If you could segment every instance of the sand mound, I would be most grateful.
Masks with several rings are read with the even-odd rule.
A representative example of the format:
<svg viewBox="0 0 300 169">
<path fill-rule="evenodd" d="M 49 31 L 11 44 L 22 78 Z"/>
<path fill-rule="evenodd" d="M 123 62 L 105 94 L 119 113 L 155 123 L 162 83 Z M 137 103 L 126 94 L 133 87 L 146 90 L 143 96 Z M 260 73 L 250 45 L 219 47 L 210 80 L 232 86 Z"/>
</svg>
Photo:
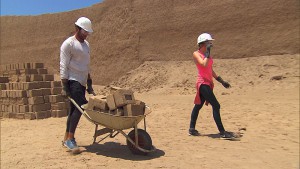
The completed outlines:
<svg viewBox="0 0 300 169">
<path fill-rule="evenodd" d="M 286 83 L 291 87 L 299 84 L 295 83 L 288 83 L 288 81 L 299 79 L 299 55 L 274 55 L 272 56 L 265 56 L 248 58 L 238 59 L 214 59 L 214 69 L 217 74 L 222 76 L 226 80 L 228 80 L 235 89 L 242 91 L 247 88 L 260 86 L 262 87 L 271 85 L 275 83 Z M 182 94 L 189 94 L 193 93 L 196 79 L 197 71 L 193 61 L 171 61 L 167 62 L 163 61 L 147 61 L 136 69 L 129 72 L 118 80 L 111 83 L 110 86 L 119 86 L 125 88 L 130 88 L 140 93 L 157 91 L 167 94 L 173 93 Z M 285 62 L 281 62 L 284 57 Z"/>
<path fill-rule="evenodd" d="M 162 88 L 170 88 L 185 87 L 189 88 L 194 86 L 195 76 L 196 72 L 194 67 L 193 62 L 187 61 L 171 61 L 167 62 L 163 61 L 147 61 L 136 69 L 129 72 L 124 76 L 123 76 L 117 81 L 110 84 L 112 85 L 124 87 L 131 88 L 139 92 L 143 92 L 157 89 Z"/>
<path fill-rule="evenodd" d="M 22 59 L 28 62 L 47 62 L 47 67 L 55 73 L 59 71 L 59 48 L 62 43 L 74 30 L 74 23 L 79 16 L 87 16 L 92 20 L 94 32 L 88 39 L 91 45 L 92 67 L 92 75 L 96 84 L 106 85 L 138 67 L 146 61 L 189 61 L 192 53 L 196 48 L 196 38 L 202 32 L 211 32 L 215 39 L 214 58 L 232 58 L 251 57 L 282 54 L 299 54 L 299 3 L 296 1 L 274 0 L 263 1 L 257 0 L 248 0 L 238 3 L 231 0 L 225 0 L 221 2 L 198 1 L 192 0 L 185 1 L 177 0 L 154 1 L 142 0 L 125 1 L 113 0 L 107 0 L 102 3 L 83 9 L 62 13 L 33 16 L 9 16 L 1 17 L 1 64 L 15 63 Z"/>
</svg>

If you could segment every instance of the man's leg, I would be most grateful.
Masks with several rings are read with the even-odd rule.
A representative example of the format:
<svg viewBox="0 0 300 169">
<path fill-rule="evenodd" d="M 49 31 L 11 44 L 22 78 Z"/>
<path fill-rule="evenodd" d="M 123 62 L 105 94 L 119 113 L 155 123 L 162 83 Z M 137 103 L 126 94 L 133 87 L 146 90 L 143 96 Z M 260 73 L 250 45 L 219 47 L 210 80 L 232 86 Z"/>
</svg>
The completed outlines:
<svg viewBox="0 0 300 169">
<path fill-rule="evenodd" d="M 74 111 L 76 108 L 70 101 L 70 109 L 68 113 L 68 116 L 66 126 L 66 130 L 64 138 L 64 142 L 68 139 L 69 135 L 70 127 L 71 116 Z"/>
<path fill-rule="evenodd" d="M 79 82 L 70 80 L 70 84 L 71 98 L 81 107 L 82 105 L 87 103 L 87 101 L 85 97 L 85 87 L 80 84 Z M 73 112 L 71 112 L 68 120 L 70 120 L 69 122 L 69 126 L 68 133 L 69 131 L 68 139 L 74 139 L 74 137 L 75 131 L 79 122 L 80 118 L 82 114 L 77 108 L 76 106 L 71 103 L 72 105 Z"/>
</svg>

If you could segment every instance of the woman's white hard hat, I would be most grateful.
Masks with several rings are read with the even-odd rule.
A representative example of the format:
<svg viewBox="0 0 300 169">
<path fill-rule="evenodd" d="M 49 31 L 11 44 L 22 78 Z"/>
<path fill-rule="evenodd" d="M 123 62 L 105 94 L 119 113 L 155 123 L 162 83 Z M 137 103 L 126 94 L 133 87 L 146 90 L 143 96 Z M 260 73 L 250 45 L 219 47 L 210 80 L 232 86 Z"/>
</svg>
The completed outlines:
<svg viewBox="0 0 300 169">
<path fill-rule="evenodd" d="M 202 35 L 201 33 L 197 39 L 197 44 L 207 41 L 213 40 L 215 39 L 212 39 L 211 35 L 207 33 L 202 33 Z"/>
<path fill-rule="evenodd" d="M 80 17 L 75 23 L 75 25 L 79 26 L 80 27 L 86 31 L 90 33 L 94 32 L 93 31 L 92 28 L 92 24 L 90 20 L 88 18 L 84 17 Z"/>
</svg>

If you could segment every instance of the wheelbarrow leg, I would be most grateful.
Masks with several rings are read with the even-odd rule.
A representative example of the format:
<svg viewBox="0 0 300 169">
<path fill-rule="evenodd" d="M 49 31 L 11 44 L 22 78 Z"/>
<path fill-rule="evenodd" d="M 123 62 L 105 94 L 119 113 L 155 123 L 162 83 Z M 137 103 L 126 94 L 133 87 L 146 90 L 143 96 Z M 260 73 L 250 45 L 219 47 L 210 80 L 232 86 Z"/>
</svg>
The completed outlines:
<svg viewBox="0 0 300 169">
<path fill-rule="evenodd" d="M 137 123 L 135 119 L 135 128 L 134 126 L 135 132 L 135 146 L 138 147 L 138 132 Z"/>
<path fill-rule="evenodd" d="M 98 124 L 95 124 L 95 129 L 94 136 L 93 145 L 96 141 L 97 136 L 96 135 L 98 127 Z"/>
<path fill-rule="evenodd" d="M 146 117 L 144 117 L 144 129 L 146 132 Z"/>
<path fill-rule="evenodd" d="M 96 125 L 95 129 L 94 138 L 94 142 L 92 143 L 96 143 L 96 138 L 101 135 L 103 135 L 107 133 L 109 133 L 109 134 L 98 142 L 98 143 L 101 142 L 101 141 L 109 136 L 111 136 L 112 138 L 113 130 L 108 128 L 103 128 L 99 130 L 98 129 L 98 124 L 94 124 Z"/>
</svg>

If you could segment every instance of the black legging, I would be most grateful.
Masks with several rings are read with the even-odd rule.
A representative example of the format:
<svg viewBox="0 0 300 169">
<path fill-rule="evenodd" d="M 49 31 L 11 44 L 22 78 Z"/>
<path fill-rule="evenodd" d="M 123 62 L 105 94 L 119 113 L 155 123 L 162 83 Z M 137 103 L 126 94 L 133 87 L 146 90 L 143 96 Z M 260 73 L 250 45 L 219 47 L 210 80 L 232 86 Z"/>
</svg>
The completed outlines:
<svg viewBox="0 0 300 169">
<path fill-rule="evenodd" d="M 195 105 L 192 111 L 191 115 L 190 128 L 195 128 L 195 127 L 199 112 L 206 100 L 207 101 L 212 105 L 213 112 L 213 116 L 216 124 L 220 133 L 224 132 L 225 130 L 222 123 L 220 113 L 220 105 L 211 89 L 208 85 L 201 85 L 199 88 L 200 94 L 201 104 L 195 104 Z"/>
<path fill-rule="evenodd" d="M 69 84 L 70 88 L 71 98 L 81 107 L 82 105 L 87 103 L 87 101 L 85 97 L 85 89 L 87 89 L 78 82 L 73 80 L 69 80 Z M 71 109 L 68 115 L 67 123 L 66 132 L 75 133 L 78 123 L 82 114 L 71 102 Z"/>
</svg>

